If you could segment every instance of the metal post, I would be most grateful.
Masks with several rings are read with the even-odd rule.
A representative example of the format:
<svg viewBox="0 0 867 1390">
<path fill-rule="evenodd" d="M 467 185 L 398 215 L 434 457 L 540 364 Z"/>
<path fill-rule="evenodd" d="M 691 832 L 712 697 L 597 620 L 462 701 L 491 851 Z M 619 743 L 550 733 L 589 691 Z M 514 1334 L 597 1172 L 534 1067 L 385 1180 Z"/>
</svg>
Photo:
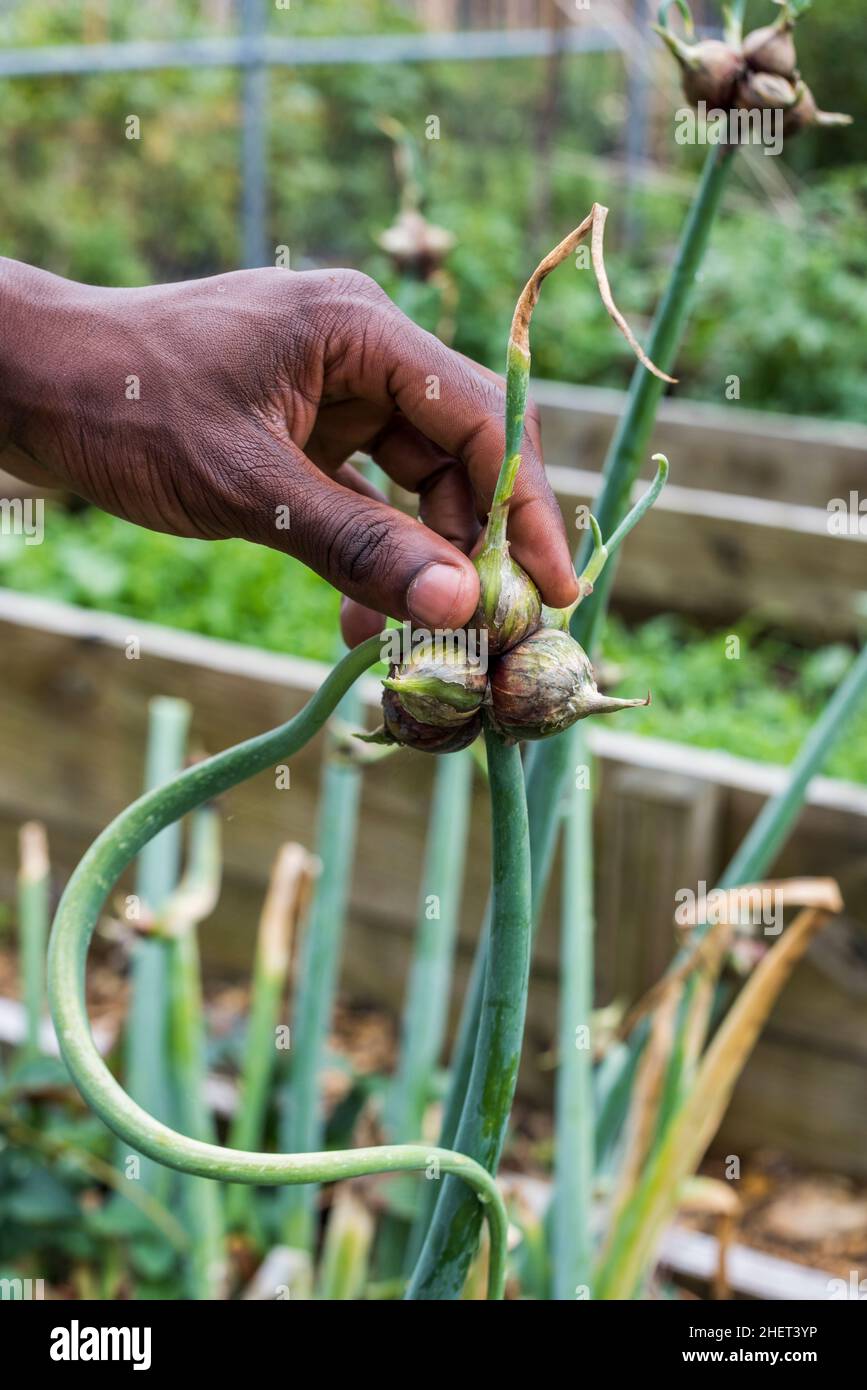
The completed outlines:
<svg viewBox="0 0 867 1390">
<path fill-rule="evenodd" d="M 263 0 L 240 0 L 243 56 L 242 83 L 242 127 L 241 150 L 242 204 L 241 213 L 242 235 L 242 263 L 245 268 L 262 266 L 273 259 L 266 244 L 267 200 L 267 106 L 268 74 L 264 59 L 265 13 Z"/>
<path fill-rule="evenodd" d="M 644 167 L 648 158 L 649 136 L 649 125 L 651 117 L 651 88 L 650 73 L 653 61 L 650 39 L 648 0 L 634 0 L 635 41 L 626 49 L 627 87 L 627 116 L 625 138 L 625 161 L 626 171 L 625 188 L 624 245 L 631 246 L 641 239 L 642 221 L 638 200 Z"/>
</svg>

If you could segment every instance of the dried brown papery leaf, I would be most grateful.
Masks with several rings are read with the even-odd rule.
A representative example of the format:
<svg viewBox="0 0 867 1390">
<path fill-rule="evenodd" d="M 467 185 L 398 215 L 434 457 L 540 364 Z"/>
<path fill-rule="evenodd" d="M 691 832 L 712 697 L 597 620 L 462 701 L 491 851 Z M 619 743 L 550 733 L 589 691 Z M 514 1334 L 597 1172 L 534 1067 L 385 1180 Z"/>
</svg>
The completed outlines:
<svg viewBox="0 0 867 1390">
<path fill-rule="evenodd" d="M 533 311 L 538 301 L 542 283 L 550 273 L 577 249 L 591 231 L 591 259 L 601 298 L 607 311 L 642 364 L 657 377 L 669 383 L 674 383 L 676 379 L 661 371 L 646 354 L 614 302 L 604 263 L 603 248 L 604 227 L 609 209 L 595 202 L 589 214 L 578 227 L 545 257 L 530 278 L 517 303 L 511 328 L 510 343 L 529 357 L 529 326 Z"/>
</svg>

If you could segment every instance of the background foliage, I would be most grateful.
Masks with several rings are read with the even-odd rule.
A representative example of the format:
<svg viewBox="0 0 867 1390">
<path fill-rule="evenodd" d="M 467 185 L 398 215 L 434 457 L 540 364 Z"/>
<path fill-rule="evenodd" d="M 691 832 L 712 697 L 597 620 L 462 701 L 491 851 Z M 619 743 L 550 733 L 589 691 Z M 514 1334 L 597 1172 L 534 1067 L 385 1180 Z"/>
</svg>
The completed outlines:
<svg viewBox="0 0 867 1390">
<path fill-rule="evenodd" d="M 448 265 L 458 289 L 455 346 L 498 368 L 511 314 L 512 291 L 538 256 L 597 199 L 610 204 L 609 269 L 621 303 L 640 332 L 662 290 L 704 150 L 677 146 L 671 138 L 678 79 L 660 45 L 654 59 L 648 138 L 652 166 L 630 180 L 623 170 L 629 99 L 623 60 L 617 53 L 564 58 L 552 107 L 547 60 L 275 69 L 269 79 L 269 241 L 290 247 L 294 268 L 353 263 L 375 275 L 397 296 L 406 294 L 375 238 L 394 218 L 398 197 L 392 149 L 376 123 L 383 112 L 400 118 L 419 140 L 429 216 L 458 237 Z M 8 80 L 0 93 L 0 250 L 81 280 L 118 285 L 177 279 L 231 269 L 239 263 L 240 78 L 225 69 Z M 857 123 L 850 131 L 812 133 L 786 147 L 782 159 L 742 158 L 714 235 L 679 369 L 679 394 L 720 401 L 728 375 L 739 375 L 743 405 L 867 420 L 867 379 L 862 369 L 867 323 L 867 171 Z M 12 538 L 0 538 L 0 583 L 298 655 L 330 661 L 338 597 L 322 580 L 286 558 L 236 541 L 210 545 L 146 533 L 95 512 L 69 519 L 53 512 L 45 546 L 26 549 Z M 649 677 L 657 700 L 630 727 L 786 762 L 847 657 L 839 647 L 809 655 L 798 644 L 750 632 L 744 661 L 720 661 L 720 640 L 663 618 L 632 633 L 614 623 L 607 641 L 628 682 L 632 666 Z M 233 31 L 230 6 L 196 0 L 128 6 L 113 0 L 44 0 L 37 6 L 10 4 L 0 18 L 0 45 L 192 37 Z M 601 306 L 589 274 L 559 278 L 557 295 L 543 296 L 534 321 L 534 371 L 540 376 L 590 384 L 626 385 L 633 364 Z M 857 0 L 818 1 L 799 31 L 803 65 L 823 103 L 867 117 L 859 56 L 867 59 L 867 34 Z M 319 1 L 269 13 L 274 33 L 351 35 L 411 28 L 407 13 L 386 0 Z M 867 740 L 855 737 L 832 765 L 836 774 L 867 780 Z M 411 311 L 430 328 L 438 322 L 436 297 L 415 295 Z M 123 137 L 130 113 L 141 117 L 142 140 Z M 441 119 L 441 140 L 423 139 L 429 114 Z M 751 0 L 750 23 L 770 17 L 772 6 Z"/>
<path fill-rule="evenodd" d="M 20 537 L 0 537 L 0 584 L 73 603 L 330 663 L 339 608 L 337 591 L 300 563 L 277 552 L 240 541 L 207 542 L 155 534 L 94 510 L 73 517 L 52 509 L 47 518 L 45 543 L 28 548 Z M 628 729 L 787 765 L 854 656 L 847 646 L 834 644 L 810 650 L 791 636 L 764 630 L 747 619 L 722 632 L 705 632 L 685 620 L 665 614 L 633 629 L 613 617 L 608 623 L 602 652 L 618 674 L 614 694 L 635 695 L 637 682 L 654 690 L 651 708 L 630 712 Z M 829 760 L 828 774 L 867 783 L 867 710 Z M 741 659 L 725 660 L 726 638 L 733 632 L 741 637 Z"/>
<path fill-rule="evenodd" d="M 636 327 L 653 311 L 704 150 L 677 146 L 671 137 L 677 78 L 660 46 L 652 48 L 654 81 L 647 138 L 653 166 L 627 188 L 623 162 L 628 116 L 624 63 L 618 54 L 570 56 L 563 61 L 549 129 L 551 72 L 547 60 L 274 69 L 269 86 L 270 244 L 290 246 L 293 267 L 354 264 L 398 288 L 374 240 L 395 214 L 396 192 L 391 149 L 375 123 L 383 111 L 402 119 L 420 140 L 431 219 L 450 228 L 459 239 L 449 265 L 459 289 L 456 347 L 497 367 L 511 306 L 502 286 L 517 284 L 532 261 L 597 198 L 610 204 L 611 275 Z M 0 251 L 78 279 L 113 285 L 177 279 L 231 269 L 239 263 L 239 77 L 225 69 L 7 80 L 0 96 L 0 173 L 5 191 L 0 214 Z M 867 322 L 866 253 L 863 236 L 867 175 L 857 123 L 850 131 L 809 134 L 772 161 L 757 153 L 739 175 L 709 255 L 701 304 L 679 365 L 680 393 L 719 401 L 729 372 L 740 375 L 744 405 L 867 420 L 867 383 L 858 368 Z M 0 19 L 0 45 L 193 36 L 231 32 L 226 7 L 189 0 L 130 7 L 104 0 L 74 4 L 45 0 L 39 6 L 12 5 Z M 592 384 L 625 385 L 632 363 L 611 330 L 588 277 L 576 274 L 539 306 L 533 366 L 539 375 Z M 867 115 L 858 57 L 867 47 L 857 0 L 817 4 L 802 24 L 803 65 L 824 104 Z M 321 0 L 269 14 L 277 33 L 366 34 L 406 28 L 411 21 L 397 6 L 370 0 L 349 7 Z M 123 125 L 131 112 L 141 117 L 142 139 L 126 140 Z M 425 117 L 440 115 L 441 140 L 424 140 Z M 750 20 L 760 23 L 771 6 L 752 3 Z"/>
</svg>

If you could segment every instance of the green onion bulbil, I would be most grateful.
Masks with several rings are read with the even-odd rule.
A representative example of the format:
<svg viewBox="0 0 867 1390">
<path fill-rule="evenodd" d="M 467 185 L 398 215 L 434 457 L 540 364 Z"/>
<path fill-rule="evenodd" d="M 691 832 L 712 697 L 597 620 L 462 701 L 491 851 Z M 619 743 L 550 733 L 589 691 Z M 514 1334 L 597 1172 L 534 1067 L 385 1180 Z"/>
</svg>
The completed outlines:
<svg viewBox="0 0 867 1390">
<path fill-rule="evenodd" d="M 485 640 L 485 650 L 493 662 L 489 683 L 481 670 L 456 660 L 450 647 L 432 640 L 391 672 L 383 699 L 384 739 L 429 752 L 449 752 L 472 741 L 480 729 L 479 712 L 506 738 L 516 741 L 546 737 L 562 731 L 588 714 L 610 712 L 647 701 L 613 701 L 599 696 L 587 656 L 569 634 L 569 617 L 590 593 L 609 555 L 657 497 L 667 475 L 667 461 L 656 455 L 659 467 L 653 486 L 605 545 L 596 519 L 590 517 L 594 540 L 593 552 L 579 579 L 578 597 L 568 610 L 548 610 L 531 578 L 511 556 L 508 535 L 509 509 L 520 467 L 530 368 L 529 326 L 545 278 L 576 251 L 590 233 L 591 259 L 603 304 L 642 364 L 662 381 L 673 381 L 647 357 L 613 300 L 604 265 L 603 238 L 607 209 L 595 203 L 587 217 L 542 260 L 520 295 L 513 316 L 506 358 L 505 449 L 476 565 L 481 597 L 467 632 Z"/>
</svg>

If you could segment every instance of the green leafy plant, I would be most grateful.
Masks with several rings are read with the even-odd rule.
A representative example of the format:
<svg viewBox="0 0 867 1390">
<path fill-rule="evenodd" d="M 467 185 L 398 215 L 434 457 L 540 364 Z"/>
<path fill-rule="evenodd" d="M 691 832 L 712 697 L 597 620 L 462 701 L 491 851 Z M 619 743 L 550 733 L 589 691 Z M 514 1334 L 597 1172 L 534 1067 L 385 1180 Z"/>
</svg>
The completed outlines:
<svg viewBox="0 0 867 1390">
<path fill-rule="evenodd" d="M 164 1165 L 198 1177 L 265 1185 L 316 1183 L 373 1173 L 436 1170 L 461 1176 L 481 1197 L 491 1232 L 490 1290 L 495 1297 L 502 1294 L 505 1265 L 506 1218 L 502 1200 L 490 1175 L 480 1164 L 458 1152 L 417 1144 L 300 1154 L 273 1154 L 234 1150 L 176 1132 L 138 1106 L 111 1075 L 92 1040 L 84 996 L 84 965 L 90 940 L 109 886 L 148 841 L 189 812 L 248 777 L 292 755 L 317 732 L 354 681 L 378 658 L 381 643 L 374 637 L 344 657 L 301 713 L 286 725 L 199 763 L 141 797 L 108 827 L 89 850 L 68 883 L 55 918 L 48 969 L 50 1007 L 65 1061 L 78 1087 L 103 1120 L 137 1150 Z"/>
<path fill-rule="evenodd" d="M 221 1147 L 196 1106 L 182 1112 L 183 1134 L 135 1103 L 102 1062 L 90 1033 L 83 997 L 88 945 L 109 886 L 140 851 L 191 812 L 207 846 L 201 807 L 230 787 L 303 747 L 381 654 L 378 638 L 343 657 L 297 719 L 156 784 L 104 831 L 76 869 L 58 908 L 49 959 L 49 997 L 64 1059 L 83 1095 L 111 1128 L 156 1162 L 194 1178 L 291 1188 L 366 1176 L 424 1171 L 441 1178 L 415 1207 L 407 1298 L 455 1299 L 486 1270 L 489 1296 L 502 1297 L 506 1270 L 506 1211 L 495 1177 L 507 1133 L 520 1057 L 534 917 L 538 915 L 562 813 L 565 770 L 586 755 L 578 719 L 638 701 L 599 696 L 587 655 L 598 646 L 614 566 L 605 564 L 664 484 L 668 464 L 661 458 L 654 487 L 630 514 L 626 509 L 662 387 L 645 370 L 634 378 L 627 411 L 608 460 L 599 513 L 580 559 L 580 595 L 569 612 L 550 613 L 508 552 L 508 512 L 520 456 L 529 364 L 528 327 L 543 277 L 591 231 L 596 272 L 609 313 L 617 317 L 601 264 L 601 210 L 595 206 L 590 218 L 542 262 L 517 305 L 507 359 L 506 449 L 480 556 L 481 603 L 475 622 L 489 637 L 494 671 L 482 685 L 436 650 L 425 653 L 425 666 L 401 664 L 385 680 L 384 711 L 387 740 L 441 751 L 466 745 L 483 726 L 492 814 L 492 895 L 455 1052 L 439 1147 L 410 1143 L 294 1152 L 297 1142 L 323 1143 L 324 1131 L 313 1104 L 337 955 L 342 904 L 336 904 L 335 923 L 310 938 L 311 1015 L 301 1043 L 311 1045 L 298 1092 L 306 1097 L 290 1153 Z M 708 1042 L 726 938 L 696 927 L 684 961 L 676 959 L 653 1005 L 592 1073 L 588 1057 L 564 1059 L 558 1092 L 559 1163 L 555 1178 L 554 1240 L 527 1218 L 523 1270 L 535 1291 L 563 1297 L 580 1282 L 604 1296 L 636 1296 L 652 1264 L 656 1242 L 718 1121 L 723 1103 L 784 977 L 833 903 L 796 921 L 764 959 Z M 567 975 L 559 1030 L 564 1049 L 574 1026 L 590 1027 L 591 932 L 589 797 L 570 798 L 563 950 Z M 867 682 L 867 657 L 861 657 L 827 709 L 794 768 L 789 787 L 761 816 L 730 872 L 736 878 L 770 860 L 782 841 L 843 717 L 853 710 Z M 651 337 L 652 358 L 670 366 L 684 323 L 691 289 L 723 189 L 728 156 L 711 155 Z M 373 1233 L 369 1213 L 344 1186 L 328 1221 L 316 1286 L 321 1297 L 352 1298 L 366 1286 Z M 201 1005 L 191 932 L 180 932 L 174 967 L 177 977 L 171 1034 L 191 1085 L 202 1091 Z M 199 1207 L 192 1262 L 200 1290 L 213 1274 L 214 1214 Z M 289 1205 L 291 1238 L 311 1266 L 314 1212 L 308 1197 Z M 600 1173 L 617 1181 L 602 1244 L 593 1241 L 594 1191 Z M 338 829 L 323 800 L 323 848 L 331 849 Z M 488 1216 L 489 1247 L 477 1261 L 482 1216 Z M 538 739 L 522 764 L 517 739 Z M 533 708 L 519 701 L 535 681 Z M 345 891 L 345 862 L 334 878 Z M 590 1115 L 591 1082 L 596 1096 L 596 1117 Z M 256 1130 L 262 1132 L 261 1083 Z M 428 1082 L 435 1052 L 426 1049 Z"/>
<path fill-rule="evenodd" d="M 380 653 L 374 638 L 343 658 L 305 710 L 292 723 L 183 771 L 163 785 L 161 774 L 168 756 L 176 760 L 187 711 L 165 702 L 156 708 L 165 736 L 155 739 L 149 778 L 152 788 L 102 833 L 71 878 L 58 910 L 48 966 L 53 1014 L 65 1061 L 81 1090 L 107 1124 L 146 1155 L 183 1172 L 194 1237 L 192 1270 L 195 1293 L 204 1297 L 221 1285 L 222 1211 L 207 1178 L 297 1186 L 362 1174 L 436 1168 L 446 1176 L 407 1292 L 411 1298 L 459 1297 L 475 1252 L 483 1202 L 489 1223 L 488 1281 L 491 1294 L 501 1297 L 504 1274 L 504 1207 L 493 1180 L 505 1138 L 520 1058 L 529 967 L 531 877 L 522 763 L 514 737 L 504 737 L 495 703 L 485 731 L 493 833 L 493 901 L 477 1043 L 453 1150 L 406 1144 L 333 1152 L 310 1152 L 322 1130 L 314 1099 L 333 986 L 349 861 L 328 863 L 327 890 L 342 895 L 333 902 L 320 891 L 308 937 L 300 998 L 307 1013 L 301 1031 L 307 1051 L 296 1050 L 282 1135 L 303 1152 L 275 1155 L 218 1147 L 202 1101 L 204 1052 L 194 924 L 211 908 L 219 864 L 213 812 L 198 809 L 228 788 L 302 746 Z M 180 1081 L 178 1113 L 189 1134 L 180 1134 L 141 1107 L 111 1078 L 90 1037 L 83 997 L 85 953 L 108 886 L 137 853 L 162 842 L 164 855 L 146 857 L 163 875 L 150 889 L 158 936 L 170 944 L 173 988 L 170 1033 Z M 501 632 L 501 575 L 530 592 L 532 582 L 508 559 L 508 508 L 520 461 L 529 364 L 528 324 L 543 279 L 592 229 L 594 265 L 607 308 L 638 354 L 644 356 L 613 304 L 602 264 L 601 236 L 605 210 L 595 206 L 589 218 L 541 264 L 518 303 L 508 353 L 506 449 L 479 569 L 482 593 L 479 618 L 505 661 L 538 629 L 574 648 L 576 665 L 568 711 L 557 715 L 557 729 L 595 710 L 635 703 L 598 698 L 586 658 L 567 633 L 569 613 L 548 613 L 537 599 L 520 629 Z M 322 854 L 351 854 L 351 826 L 357 794 L 357 768 L 337 760 L 327 776 L 351 777 L 352 796 L 327 782 L 323 804 Z M 575 607 L 590 593 L 607 559 L 665 482 L 665 460 L 655 486 L 605 545 L 594 520 L 594 551 L 581 577 Z M 288 1205 L 286 1230 L 292 1245 L 308 1253 L 313 1245 L 313 1210 L 309 1199 Z M 179 821 L 195 811 L 188 873 L 173 890 Z M 450 715 L 455 692 L 449 681 L 435 677 L 433 694 Z M 325 1259 L 325 1287 L 337 1280 L 335 1261 Z M 396 699 L 431 696 L 416 686 Z M 541 689 L 542 705 L 555 697 Z M 450 1180 L 459 1175 L 470 1188 Z"/>
</svg>

